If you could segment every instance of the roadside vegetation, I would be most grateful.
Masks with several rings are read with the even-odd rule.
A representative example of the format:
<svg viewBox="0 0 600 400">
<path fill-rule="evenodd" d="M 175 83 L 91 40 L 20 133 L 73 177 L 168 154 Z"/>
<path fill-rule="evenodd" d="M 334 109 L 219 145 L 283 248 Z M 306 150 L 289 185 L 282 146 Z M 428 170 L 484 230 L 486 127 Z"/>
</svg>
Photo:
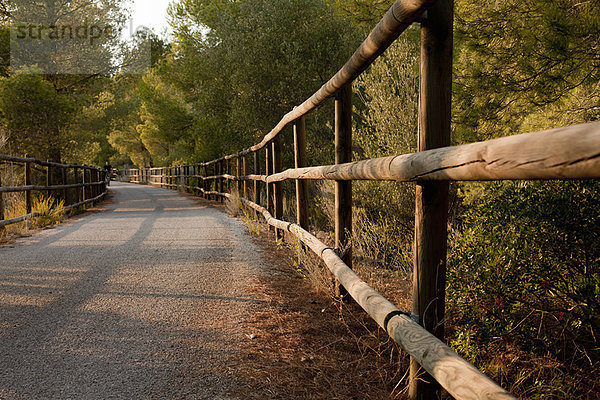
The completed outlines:
<svg viewBox="0 0 600 400">
<path fill-rule="evenodd" d="M 152 49 L 151 69 L 145 74 L 128 74 L 118 66 L 106 74 L 88 77 L 48 76 L 9 69 L 6 43 L 10 12 L 0 12 L 3 19 L 0 77 L 0 128 L 5 139 L 0 152 L 99 165 L 109 158 L 113 166 L 150 167 L 207 161 L 256 143 L 289 111 L 320 87 L 347 59 L 393 1 L 383 0 L 174 0 L 169 10 L 174 34 L 166 39 L 148 31 L 140 33 L 131 44 L 105 43 L 125 55 L 145 43 Z M 600 397 L 600 186 L 596 181 L 579 182 L 517 182 L 452 184 L 446 325 L 448 341 L 461 355 L 522 399 L 558 398 L 587 399 Z M 458 144 L 600 120 L 600 1 L 494 1 L 457 0 L 455 6 L 455 44 L 453 102 L 453 143 Z M 354 84 L 354 158 L 361 159 L 413 152 L 416 148 L 419 71 L 419 30 L 412 26 Z M 354 183 L 354 246 L 357 272 L 402 308 L 410 308 L 414 206 L 414 185 L 377 182 Z M 306 118 L 309 165 L 333 163 L 333 106 L 331 102 Z M 324 240 L 330 238 L 333 205 L 332 187 L 326 183 L 310 183 L 310 227 Z M 310 255 L 299 255 L 298 269 L 317 286 L 325 288 L 330 280 Z M 123 1 L 101 2 L 106 17 L 123 18 Z M 293 187 L 286 187 L 286 218 L 294 219 Z M 284 141 L 283 166 L 293 166 L 291 140 Z M 0 10 L 10 10 L 11 2 L 1 0 Z"/>
<path fill-rule="evenodd" d="M 51 197 L 40 197 L 33 199 L 32 206 L 32 212 L 41 214 L 41 216 L 30 220 L 14 224 L 4 227 L 0 227 L 0 244 L 9 242 L 14 239 L 20 237 L 27 236 L 39 229 L 53 226 L 59 224 L 68 214 L 64 211 L 62 202 L 57 202 Z M 26 214 L 25 201 L 19 198 L 18 200 L 9 202 L 10 206 L 5 212 L 6 219 L 18 217 Z"/>
</svg>

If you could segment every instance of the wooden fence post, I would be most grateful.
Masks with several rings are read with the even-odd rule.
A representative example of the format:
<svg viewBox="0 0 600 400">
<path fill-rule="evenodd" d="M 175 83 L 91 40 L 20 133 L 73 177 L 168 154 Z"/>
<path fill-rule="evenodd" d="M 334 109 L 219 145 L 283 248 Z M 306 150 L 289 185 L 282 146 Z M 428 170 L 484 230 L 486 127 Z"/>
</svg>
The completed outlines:
<svg viewBox="0 0 600 400">
<path fill-rule="evenodd" d="M 254 180 L 254 196 L 253 198 L 255 203 L 260 205 L 260 181 L 256 180 Z M 259 175 L 260 175 L 260 154 L 258 150 L 254 152 L 254 174 Z M 257 216 L 255 211 L 255 218 Z"/>
<path fill-rule="evenodd" d="M 449 184 L 447 181 L 431 182 L 418 181 L 416 187 L 415 236 L 414 240 L 413 305 L 412 309 L 413 317 L 426 329 L 443 341 L 444 333 L 448 199 Z M 451 97 L 453 29 L 453 0 L 440 0 L 430 7 L 421 25 L 421 50 L 418 152 L 450 145 Z M 411 359 L 410 382 L 409 397 L 413 400 L 421 400 L 437 398 L 439 394 L 439 384 L 419 366 L 415 359 Z"/>
<path fill-rule="evenodd" d="M 249 156 L 246 155 L 242 156 L 242 175 L 247 177 L 249 169 L 248 161 L 248 157 Z M 245 179 L 242 183 L 243 192 L 243 197 L 247 199 L 249 198 L 249 188 L 248 181 Z"/>
<path fill-rule="evenodd" d="M 197 166 L 195 165 L 190 165 L 192 166 L 188 166 L 188 173 L 189 171 L 188 179 L 188 183 L 189 189 L 191 194 L 195 194 L 195 186 L 198 186 L 196 185 L 192 185 L 192 178 L 196 178 L 196 182 L 197 180 L 196 176 L 197 174 Z"/>
<path fill-rule="evenodd" d="M 282 182 L 276 182 L 273 187 L 274 191 L 274 212 L 275 210 L 274 218 L 281 220 L 283 216 L 283 205 Z M 281 147 L 281 139 L 279 135 L 273 139 L 272 143 L 273 153 L 272 155 L 273 159 L 273 173 L 277 173 L 282 170 Z M 275 229 L 276 240 L 280 240 L 284 239 L 284 231 L 279 229 Z"/>
<path fill-rule="evenodd" d="M 305 118 L 302 117 L 294 122 L 294 139 L 295 161 L 295 168 L 307 167 L 306 156 L 306 143 Z M 309 220 L 308 219 L 308 186 L 306 180 L 297 179 L 296 182 L 297 224 L 308 231 Z"/>
<path fill-rule="evenodd" d="M 265 173 L 268 176 L 272 175 L 273 171 L 272 152 L 271 143 L 266 144 L 265 167 L 266 170 Z M 272 216 L 274 212 L 273 207 L 273 183 L 266 183 L 266 208 Z M 270 225 L 267 229 L 271 229 Z"/>
<path fill-rule="evenodd" d="M 100 193 L 98 189 L 98 185 L 99 184 L 95 183 L 99 181 L 99 173 L 98 169 L 94 169 L 93 171 L 92 169 L 92 180 L 94 183 L 92 187 L 92 197 L 97 197 Z"/>
<path fill-rule="evenodd" d="M 236 188 L 239 198 L 243 197 L 242 190 L 242 181 L 238 179 L 242 174 L 242 158 L 240 157 L 236 157 L 236 178 L 238 178 L 236 181 Z"/>
<path fill-rule="evenodd" d="M 224 193 L 226 183 L 224 178 L 219 179 L 219 190 L 217 190 L 221 193 Z M 225 173 L 225 160 L 223 160 L 219 162 L 219 175 L 224 175 Z M 219 199 L 222 204 L 224 200 L 223 196 L 219 196 Z"/>
<path fill-rule="evenodd" d="M 52 173 L 53 171 L 51 166 L 49 165 L 48 164 L 46 171 L 46 186 L 48 187 L 52 186 L 53 179 L 52 178 Z M 53 194 L 53 191 L 50 190 L 47 192 L 49 195 L 50 198 Z"/>
<path fill-rule="evenodd" d="M 335 181 L 335 242 L 341 259 L 352 269 L 352 249 L 351 245 L 352 225 L 352 181 Z M 339 90 L 335 100 L 335 164 L 341 164 L 352 161 L 352 86 L 349 84 Z M 341 299 L 347 298 L 347 292 L 341 285 L 337 284 L 337 291 Z"/>
<path fill-rule="evenodd" d="M 217 163 L 212 163 L 214 164 L 209 165 L 209 176 L 216 176 L 217 174 L 218 167 Z M 217 182 L 216 178 L 211 178 L 209 181 L 209 191 L 217 191 Z M 209 198 L 212 202 L 212 200 L 216 200 L 216 197 L 213 195 L 209 195 Z"/>
<path fill-rule="evenodd" d="M 205 191 L 210 190 L 210 183 L 207 183 L 207 179 L 202 179 L 202 187 L 204 190 Z M 206 178 L 208 175 L 208 168 L 205 164 L 203 167 L 203 177 Z M 206 199 L 210 199 L 210 197 L 203 192 L 202 196 Z"/>
<path fill-rule="evenodd" d="M 73 169 L 74 177 L 74 182 L 76 185 L 79 181 L 78 167 L 74 167 Z M 82 202 L 81 201 L 81 192 L 79 188 L 77 187 L 75 190 L 77 195 L 76 198 L 76 203 Z"/>
<path fill-rule="evenodd" d="M 186 193 L 188 192 L 188 187 L 187 189 L 188 183 L 187 185 L 188 177 L 188 169 L 187 165 L 182 165 L 184 166 L 180 167 L 181 174 L 182 188 L 185 194 Z"/>
<path fill-rule="evenodd" d="M 25 162 L 25 186 L 30 186 L 31 184 L 31 163 L 29 162 Z M 33 192 L 29 189 L 25 192 L 26 194 L 26 214 L 31 214 L 32 212 L 32 197 L 31 192 Z M 27 158 L 30 156 L 26 155 L 25 157 Z"/>
<path fill-rule="evenodd" d="M 179 166 L 178 168 L 179 182 L 180 190 L 184 192 L 186 191 L 185 184 L 185 166 Z"/>
<path fill-rule="evenodd" d="M 64 185 L 68 185 L 68 180 L 67 167 L 62 167 L 62 181 Z M 69 205 L 68 196 L 68 189 L 66 188 L 63 189 L 64 204 L 65 206 Z"/>
<path fill-rule="evenodd" d="M 82 181 L 81 181 L 83 185 L 82 188 L 82 201 L 86 201 L 87 200 L 86 181 L 86 174 L 87 170 L 85 166 L 85 164 L 82 170 Z"/>
<path fill-rule="evenodd" d="M 220 173 L 220 166 L 219 162 L 215 162 L 213 166 L 213 176 L 218 176 Z M 213 191 L 218 192 L 219 190 L 219 182 L 220 182 L 219 178 L 214 178 L 213 180 L 213 184 L 214 188 Z M 219 196 L 215 195 L 213 195 L 213 199 L 214 201 L 218 201 L 219 200 Z"/>
<path fill-rule="evenodd" d="M 232 167 L 231 165 L 231 161 L 226 159 L 223 162 L 225 166 L 223 174 L 232 175 L 233 175 Z M 224 179 L 225 186 L 225 190 L 228 194 L 232 192 L 232 187 L 235 186 L 234 182 L 230 181 L 230 179 Z"/>
<path fill-rule="evenodd" d="M 4 205 L 3 194 L 4 193 L 0 192 L 0 221 L 2 221 L 5 219 L 4 212 Z M 1 171 L 0 174 L 0 187 L 2 187 Z M 1 233 L 4 229 L 4 227 L 0 227 L 0 231 Z"/>
</svg>

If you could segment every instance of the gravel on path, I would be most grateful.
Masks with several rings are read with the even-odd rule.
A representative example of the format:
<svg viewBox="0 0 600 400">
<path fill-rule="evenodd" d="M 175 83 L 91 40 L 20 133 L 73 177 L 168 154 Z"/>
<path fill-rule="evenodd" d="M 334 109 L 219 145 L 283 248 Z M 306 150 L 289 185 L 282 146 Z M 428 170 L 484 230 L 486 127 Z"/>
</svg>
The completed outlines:
<svg viewBox="0 0 600 400">
<path fill-rule="evenodd" d="M 0 399 L 230 399 L 227 394 L 235 384 L 234 359 L 247 335 L 242 329 L 244 319 L 260 302 L 245 291 L 249 281 L 261 268 L 260 250 L 249 239 L 243 223 L 210 206 L 168 190 L 128 184 L 116 183 L 110 187 L 114 201 L 100 210 L 0 248 Z"/>
</svg>

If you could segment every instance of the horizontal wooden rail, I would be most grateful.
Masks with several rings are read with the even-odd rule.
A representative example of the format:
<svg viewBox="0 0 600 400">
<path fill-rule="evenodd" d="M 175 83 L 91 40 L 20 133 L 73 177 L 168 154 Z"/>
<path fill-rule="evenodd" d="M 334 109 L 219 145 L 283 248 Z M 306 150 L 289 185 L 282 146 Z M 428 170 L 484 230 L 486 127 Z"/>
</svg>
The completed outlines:
<svg viewBox="0 0 600 400">
<path fill-rule="evenodd" d="M 0 154 L 0 161 L 10 162 L 17 163 L 31 163 L 39 165 L 49 167 L 76 168 L 90 170 L 98 170 L 94 167 L 75 164 L 66 164 L 48 161 L 42 161 L 32 157 L 20 157 L 5 155 Z"/>
<path fill-rule="evenodd" d="M 436 180 L 471 181 L 537 179 L 583 179 L 600 178 L 600 121 L 539 132 L 518 135 L 452 147 L 448 147 L 411 154 L 386 157 L 335 165 L 291 169 L 265 177 L 255 177 L 268 182 L 275 182 L 291 179 L 352 180 L 376 180 L 399 181 Z"/>
<path fill-rule="evenodd" d="M 97 201 L 103 198 L 108 192 L 106 189 L 103 193 L 93 198 L 87 200 L 63 207 L 64 210 L 74 209 Z"/>
<path fill-rule="evenodd" d="M 48 186 L 42 186 L 34 185 L 14 187 L 0 187 L 0 193 L 10 193 L 32 191 L 51 191 L 55 190 L 75 188 L 88 187 L 104 184 L 104 181 L 96 181 L 98 182 L 93 182 L 77 184 L 58 185 Z"/>
<path fill-rule="evenodd" d="M 10 219 L 4 220 L 0 220 L 0 227 L 4 227 L 10 225 L 26 221 L 33 218 L 41 216 L 41 214 L 37 213 L 31 213 L 26 215 Z"/>
</svg>

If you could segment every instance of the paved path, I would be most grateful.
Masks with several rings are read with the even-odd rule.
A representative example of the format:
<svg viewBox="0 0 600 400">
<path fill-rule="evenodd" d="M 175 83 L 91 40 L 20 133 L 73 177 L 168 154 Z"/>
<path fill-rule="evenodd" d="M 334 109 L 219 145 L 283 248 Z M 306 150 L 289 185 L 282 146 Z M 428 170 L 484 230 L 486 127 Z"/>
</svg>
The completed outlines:
<svg viewBox="0 0 600 400">
<path fill-rule="evenodd" d="M 93 213 L 19 241 L 11 247 L 0 245 L 0 399 L 228 399 L 226 392 L 236 382 L 231 369 L 237 346 L 246 338 L 240 327 L 241 321 L 257 303 L 244 289 L 261 264 L 260 253 L 246 235 L 243 223 L 219 211 L 171 191 L 148 187 L 117 183 L 112 185 L 113 203 L 106 206 L 106 211 Z"/>
</svg>

